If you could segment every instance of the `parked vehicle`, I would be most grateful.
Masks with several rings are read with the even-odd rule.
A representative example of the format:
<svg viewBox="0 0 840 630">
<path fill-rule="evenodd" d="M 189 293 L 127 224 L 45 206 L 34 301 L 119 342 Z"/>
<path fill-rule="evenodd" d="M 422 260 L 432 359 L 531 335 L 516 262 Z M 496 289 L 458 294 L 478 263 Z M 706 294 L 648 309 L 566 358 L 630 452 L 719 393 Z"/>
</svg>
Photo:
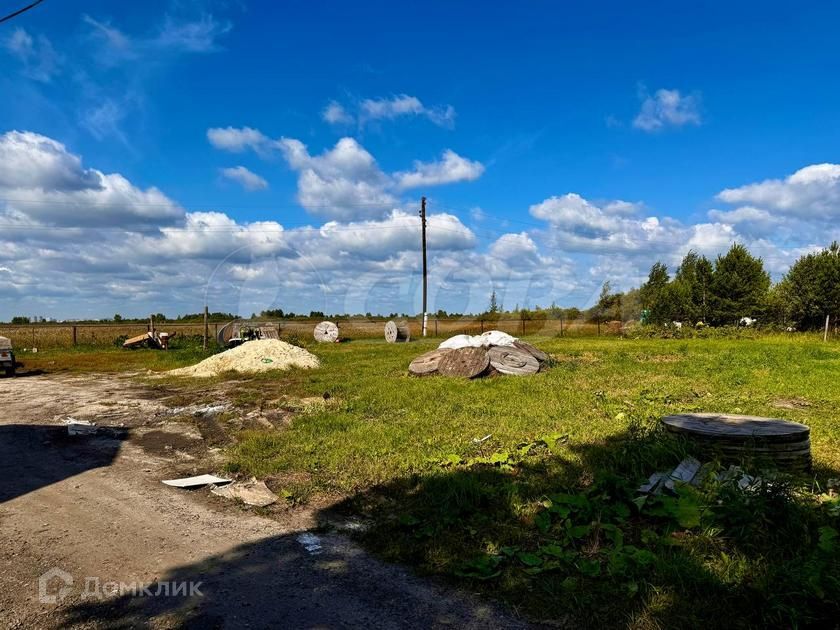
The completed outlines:
<svg viewBox="0 0 840 630">
<path fill-rule="evenodd" d="M 0 366 L 4 371 L 6 376 L 15 376 L 15 358 L 10 339 L 0 336 Z"/>
</svg>

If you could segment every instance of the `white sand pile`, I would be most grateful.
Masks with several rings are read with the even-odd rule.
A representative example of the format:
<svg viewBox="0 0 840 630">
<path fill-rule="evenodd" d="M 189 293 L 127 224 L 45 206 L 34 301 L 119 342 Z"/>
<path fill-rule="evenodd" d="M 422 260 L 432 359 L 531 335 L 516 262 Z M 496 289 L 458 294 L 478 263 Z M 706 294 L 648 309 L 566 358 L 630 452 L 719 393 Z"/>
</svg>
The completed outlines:
<svg viewBox="0 0 840 630">
<path fill-rule="evenodd" d="M 195 365 L 168 371 L 167 375 L 199 377 L 211 377 L 227 371 L 234 371 L 244 373 L 254 373 L 275 370 L 285 370 L 295 367 L 304 369 L 317 368 L 320 364 L 317 357 L 304 349 L 276 339 L 250 341 L 234 348 L 212 356 Z"/>
</svg>

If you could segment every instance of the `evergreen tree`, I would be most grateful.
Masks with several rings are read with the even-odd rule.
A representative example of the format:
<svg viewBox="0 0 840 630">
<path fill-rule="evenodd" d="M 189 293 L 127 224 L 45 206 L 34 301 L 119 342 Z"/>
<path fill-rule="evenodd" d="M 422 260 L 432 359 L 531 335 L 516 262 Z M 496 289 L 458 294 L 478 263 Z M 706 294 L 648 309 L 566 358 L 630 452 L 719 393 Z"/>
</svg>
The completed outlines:
<svg viewBox="0 0 840 630">
<path fill-rule="evenodd" d="M 656 262 L 651 268 L 648 280 L 640 289 L 640 299 L 642 307 L 650 311 L 650 316 L 648 322 L 660 324 L 668 321 L 670 313 L 666 303 L 663 297 L 670 280 L 666 265 L 660 262 Z"/>
<path fill-rule="evenodd" d="M 694 322 L 701 321 L 705 322 L 708 317 L 709 292 L 713 271 L 713 267 L 710 261 L 703 256 L 699 255 L 691 249 L 683 259 L 675 275 L 674 284 L 679 285 L 674 288 L 672 297 L 675 301 L 675 307 L 674 320 Z"/>
<path fill-rule="evenodd" d="M 713 308 L 709 318 L 715 325 L 735 325 L 741 317 L 758 318 L 764 313 L 767 303 L 770 280 L 769 275 L 764 269 L 762 260 L 753 256 L 742 244 L 734 244 L 726 254 L 717 258 L 711 282 L 711 288 Z"/>
<path fill-rule="evenodd" d="M 821 328 L 824 324 L 827 315 L 836 322 L 840 314 L 840 244 L 834 242 L 829 248 L 817 253 L 805 255 L 796 261 L 780 284 L 782 299 L 788 306 L 790 315 L 800 328 Z"/>
<path fill-rule="evenodd" d="M 596 308 L 596 316 L 602 321 L 613 321 L 621 319 L 621 303 L 622 293 L 612 293 L 611 288 L 611 283 L 607 281 L 603 284 Z"/>
</svg>

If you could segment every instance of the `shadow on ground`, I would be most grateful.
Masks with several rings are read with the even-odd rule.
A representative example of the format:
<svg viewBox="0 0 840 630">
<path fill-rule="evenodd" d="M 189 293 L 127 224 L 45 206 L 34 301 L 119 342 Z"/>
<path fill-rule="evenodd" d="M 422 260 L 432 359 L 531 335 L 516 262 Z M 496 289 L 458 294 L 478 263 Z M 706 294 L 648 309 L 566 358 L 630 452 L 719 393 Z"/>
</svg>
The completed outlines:
<svg viewBox="0 0 840 630">
<path fill-rule="evenodd" d="M 7 501 L 92 469 L 109 466 L 118 454 L 123 440 L 127 437 L 127 431 L 111 429 L 101 430 L 96 436 L 68 436 L 66 427 L 51 425 L 13 425 L 0 425 L 0 504 Z"/>
<path fill-rule="evenodd" d="M 685 452 L 685 444 L 655 434 L 630 433 L 616 435 L 596 445 L 537 446 L 520 461 L 457 467 L 403 478 L 362 492 L 323 514 L 325 519 L 360 517 L 373 524 L 358 539 L 383 559 L 416 567 L 421 575 L 441 578 L 430 582 L 393 565 L 377 563 L 340 535 L 324 533 L 317 541 L 290 534 L 240 546 L 226 553 L 176 569 L 158 578 L 169 585 L 169 596 L 137 597 L 129 593 L 113 599 L 81 602 L 65 610 L 65 625 L 92 623 L 106 627 L 159 625 L 183 627 L 513 627 L 526 623 L 486 602 L 495 600 L 513 605 L 533 620 L 559 627 L 635 626 L 658 627 L 812 626 L 836 622 L 840 592 L 837 559 L 820 555 L 818 529 L 828 521 L 811 506 L 801 506 L 782 487 L 754 496 L 720 494 L 725 503 L 706 513 L 717 532 L 678 523 L 692 511 L 696 497 L 638 508 L 634 487 L 651 472 L 675 465 Z M 173 596 L 173 587 L 199 582 L 200 596 Z M 465 590 L 487 596 L 482 602 L 460 594 Z"/>
<path fill-rule="evenodd" d="M 187 628 L 337 628 L 354 627 L 377 628 L 414 628 L 453 627 L 457 628 L 524 627 L 522 623 L 497 611 L 494 607 L 436 587 L 396 567 L 377 562 L 343 537 L 330 534 L 300 541 L 296 535 L 274 537 L 255 543 L 243 545 L 206 561 L 181 567 L 161 577 L 158 584 L 167 582 L 170 596 L 138 597 L 128 593 L 112 600 L 83 602 L 67 610 L 62 624 L 69 626 L 94 622 L 99 627 L 146 627 L 154 619 L 155 626 Z M 172 595 L 177 588 L 188 594 L 191 582 L 200 591 L 192 596 Z M 313 544 L 320 545 L 319 549 L 308 551 Z M 157 592 L 157 585 L 151 585 L 150 592 Z"/>
</svg>

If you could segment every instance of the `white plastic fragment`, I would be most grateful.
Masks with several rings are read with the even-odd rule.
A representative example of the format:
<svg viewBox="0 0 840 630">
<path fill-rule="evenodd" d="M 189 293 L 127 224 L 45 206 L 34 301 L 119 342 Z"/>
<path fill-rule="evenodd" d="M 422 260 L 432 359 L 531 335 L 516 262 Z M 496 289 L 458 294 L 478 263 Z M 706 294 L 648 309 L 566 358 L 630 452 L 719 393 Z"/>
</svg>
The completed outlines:
<svg viewBox="0 0 840 630">
<path fill-rule="evenodd" d="M 171 486 L 181 488 L 193 488 L 213 484 L 219 485 L 231 483 L 231 480 L 222 478 L 209 474 L 205 474 L 191 477 L 167 480 L 162 480 L 162 483 Z"/>
<path fill-rule="evenodd" d="M 253 478 L 247 482 L 236 482 L 225 485 L 221 487 L 214 487 L 210 490 L 215 495 L 230 499 L 237 499 L 248 505 L 259 507 L 265 507 L 278 501 L 278 497 L 268 488 L 264 482 Z"/>
<path fill-rule="evenodd" d="M 97 428 L 95 424 L 86 420 L 79 420 L 69 417 L 63 421 L 67 427 L 68 435 L 72 436 L 89 435 L 96 434 Z"/>
<path fill-rule="evenodd" d="M 664 485 L 667 490 L 674 491 L 676 483 L 685 484 L 690 483 L 698 473 L 701 467 L 701 462 L 690 456 L 682 460 L 680 463 L 670 474 Z"/>
<path fill-rule="evenodd" d="M 306 532 L 301 534 L 297 537 L 297 541 L 303 546 L 310 555 L 318 555 L 322 550 L 321 540 L 317 535 Z"/>
</svg>

